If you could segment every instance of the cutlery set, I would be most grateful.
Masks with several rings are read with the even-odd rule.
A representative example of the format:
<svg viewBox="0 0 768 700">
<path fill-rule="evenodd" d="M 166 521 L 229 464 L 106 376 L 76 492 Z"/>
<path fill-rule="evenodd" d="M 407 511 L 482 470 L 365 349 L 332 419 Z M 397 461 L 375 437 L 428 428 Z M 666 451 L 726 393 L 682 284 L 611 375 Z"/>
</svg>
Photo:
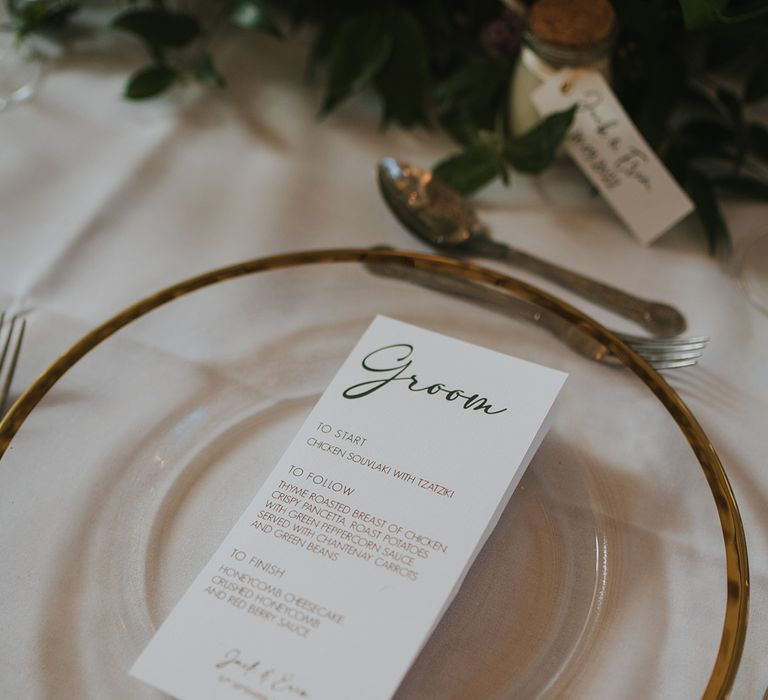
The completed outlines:
<svg viewBox="0 0 768 700">
<path fill-rule="evenodd" d="M 670 305 L 642 298 L 536 257 L 493 239 L 471 205 L 457 192 L 430 172 L 387 156 L 377 166 L 377 179 L 381 194 L 394 215 L 409 232 L 441 253 L 462 257 L 484 257 L 498 260 L 526 270 L 555 283 L 635 323 L 650 333 L 651 338 L 612 331 L 656 369 L 674 369 L 696 364 L 709 340 L 706 336 L 678 337 L 687 328 L 683 313 Z M 598 362 L 618 363 L 609 349 L 565 320 L 537 306 L 474 282 L 435 272 L 404 268 L 397 270 L 382 266 L 368 265 L 369 270 L 382 276 L 394 277 L 469 300 L 510 316 L 531 320 L 541 325 L 568 345 L 575 352 Z"/>
</svg>

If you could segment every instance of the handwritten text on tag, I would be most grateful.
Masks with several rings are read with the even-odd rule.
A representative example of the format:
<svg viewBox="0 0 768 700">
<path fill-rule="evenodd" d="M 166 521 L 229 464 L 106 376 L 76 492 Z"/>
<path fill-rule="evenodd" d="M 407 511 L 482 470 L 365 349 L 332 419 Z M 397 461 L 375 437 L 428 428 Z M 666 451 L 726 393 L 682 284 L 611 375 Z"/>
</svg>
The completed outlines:
<svg viewBox="0 0 768 700">
<path fill-rule="evenodd" d="M 693 204 L 642 137 L 602 76 L 598 72 L 564 69 L 545 81 L 530 97 L 542 116 L 578 104 L 573 125 L 565 142 L 566 150 L 640 242 L 647 245 L 692 211 Z"/>
</svg>

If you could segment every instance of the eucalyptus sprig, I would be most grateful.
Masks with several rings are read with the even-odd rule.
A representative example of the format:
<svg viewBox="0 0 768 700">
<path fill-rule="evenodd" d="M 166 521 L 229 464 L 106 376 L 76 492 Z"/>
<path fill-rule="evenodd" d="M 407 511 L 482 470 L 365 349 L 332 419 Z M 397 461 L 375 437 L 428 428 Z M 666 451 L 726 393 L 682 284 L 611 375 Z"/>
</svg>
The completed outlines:
<svg viewBox="0 0 768 700">
<path fill-rule="evenodd" d="M 79 4 L 70 0 L 5 0 L 6 10 L 10 21 L 3 29 L 14 32 L 19 40 L 23 40 L 28 35 L 49 30 L 55 30 L 60 29 L 66 25 L 70 18 L 79 8 Z"/>
<path fill-rule="evenodd" d="M 217 67 L 209 46 L 211 37 L 223 21 L 247 29 L 258 30 L 282 39 L 283 34 L 272 10 L 264 0 L 223 0 L 212 17 L 203 17 L 202 12 L 182 11 L 170 7 L 162 0 L 138 0 L 122 10 L 117 10 L 105 30 L 122 32 L 132 35 L 145 47 L 150 62 L 135 71 L 127 80 L 124 95 L 127 99 L 140 100 L 158 96 L 176 84 L 190 78 L 205 84 L 224 86 L 226 81 Z M 73 0 L 5 0 L 10 22 L 4 29 L 14 31 L 19 41 L 33 34 L 55 35 L 66 41 L 68 29 L 74 24 L 83 5 Z"/>
<path fill-rule="evenodd" d="M 111 24 L 112 28 L 132 34 L 143 43 L 151 60 L 149 64 L 136 71 L 128 80 L 124 95 L 130 99 L 145 99 L 160 94 L 185 77 L 188 72 L 197 82 L 224 87 L 225 81 L 206 45 L 206 41 L 221 20 L 225 19 L 242 28 L 260 30 L 281 38 L 283 35 L 268 6 L 261 0 L 231 0 L 222 5 L 218 14 L 210 23 L 206 30 L 195 15 L 167 8 L 162 2 L 155 2 L 150 6 L 131 7 L 115 17 Z M 178 58 L 179 53 L 186 52 L 197 43 L 197 50 L 192 52 L 191 67 Z"/>
<path fill-rule="evenodd" d="M 573 120 L 575 107 L 567 110 L 549 115 L 526 133 L 514 138 L 505 135 L 504 131 L 493 133 L 479 133 L 476 139 L 460 152 L 447 158 L 436 165 L 433 172 L 464 195 L 470 195 L 499 177 L 506 184 L 510 181 L 509 168 L 525 173 L 538 174 L 551 164 Z"/>
</svg>

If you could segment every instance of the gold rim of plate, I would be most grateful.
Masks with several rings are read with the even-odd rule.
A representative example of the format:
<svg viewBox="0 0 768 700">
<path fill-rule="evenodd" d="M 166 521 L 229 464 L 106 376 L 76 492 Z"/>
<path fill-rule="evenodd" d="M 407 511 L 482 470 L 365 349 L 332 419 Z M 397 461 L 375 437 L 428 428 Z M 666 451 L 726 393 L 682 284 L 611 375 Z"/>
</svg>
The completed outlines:
<svg viewBox="0 0 768 700">
<path fill-rule="evenodd" d="M 48 367 L 18 399 L 0 424 L 0 459 L 32 410 L 67 371 L 96 346 L 125 326 L 163 305 L 200 289 L 235 278 L 267 271 L 307 265 L 350 262 L 405 266 L 445 273 L 487 284 L 538 305 L 562 317 L 603 344 L 645 383 L 666 408 L 686 438 L 698 460 L 711 491 L 719 517 L 725 549 L 727 581 L 725 614 L 718 652 L 702 700 L 728 698 L 741 659 L 747 627 L 749 591 L 748 555 L 741 514 L 724 468 L 713 446 L 687 406 L 661 375 L 621 340 L 592 318 L 554 296 L 500 272 L 462 261 L 433 255 L 389 249 L 342 248 L 297 252 L 255 259 L 215 270 L 180 282 L 147 297 L 122 311 L 84 336 Z"/>
</svg>

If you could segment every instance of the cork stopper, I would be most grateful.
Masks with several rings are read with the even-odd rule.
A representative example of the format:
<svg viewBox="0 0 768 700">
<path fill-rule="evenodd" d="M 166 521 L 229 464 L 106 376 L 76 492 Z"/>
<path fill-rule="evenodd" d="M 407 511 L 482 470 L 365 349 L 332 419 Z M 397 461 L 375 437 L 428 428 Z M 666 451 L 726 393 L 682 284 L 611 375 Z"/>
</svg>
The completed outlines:
<svg viewBox="0 0 768 700">
<path fill-rule="evenodd" d="M 612 6 L 608 0 L 538 0 L 531 8 L 528 18 L 529 29 L 538 41 L 564 48 L 579 50 L 592 48 L 608 40 L 614 29 L 616 22 L 616 17 Z"/>
</svg>

